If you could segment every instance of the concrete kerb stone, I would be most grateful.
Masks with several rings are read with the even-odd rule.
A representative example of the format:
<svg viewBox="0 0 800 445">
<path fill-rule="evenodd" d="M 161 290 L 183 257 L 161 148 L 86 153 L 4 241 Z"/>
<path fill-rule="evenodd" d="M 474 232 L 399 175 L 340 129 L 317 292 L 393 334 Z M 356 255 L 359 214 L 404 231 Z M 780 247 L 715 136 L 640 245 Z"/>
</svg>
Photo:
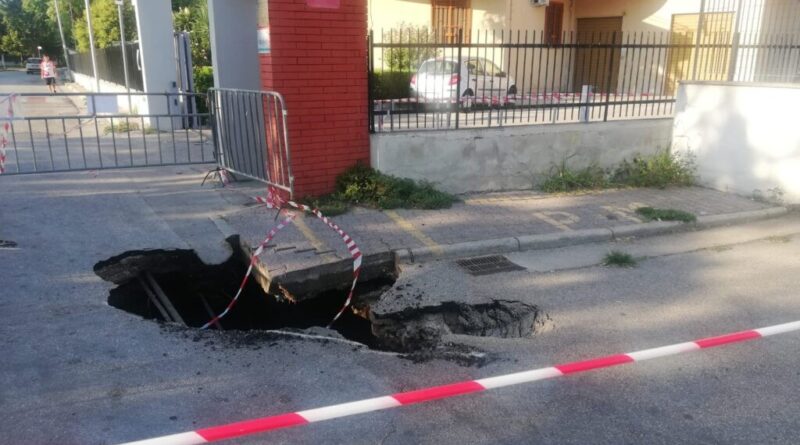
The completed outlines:
<svg viewBox="0 0 800 445">
<path fill-rule="evenodd" d="M 729 224 L 746 222 L 777 217 L 782 216 L 788 213 L 789 209 L 785 207 L 774 207 L 770 208 L 752 211 L 741 212 L 704 216 L 697 217 L 696 228 L 711 228 Z"/>
<path fill-rule="evenodd" d="M 532 250 L 540 250 L 609 241 L 621 238 L 656 236 L 681 231 L 711 228 L 719 226 L 772 218 L 784 215 L 789 211 L 784 207 L 774 207 L 768 209 L 698 217 L 696 224 L 670 221 L 659 221 L 636 224 L 553 233 L 476 241 L 439 246 L 438 248 L 426 247 L 409 249 L 405 248 L 394 251 L 395 258 L 398 263 L 413 263 L 431 260 L 507 253 Z"/>
</svg>

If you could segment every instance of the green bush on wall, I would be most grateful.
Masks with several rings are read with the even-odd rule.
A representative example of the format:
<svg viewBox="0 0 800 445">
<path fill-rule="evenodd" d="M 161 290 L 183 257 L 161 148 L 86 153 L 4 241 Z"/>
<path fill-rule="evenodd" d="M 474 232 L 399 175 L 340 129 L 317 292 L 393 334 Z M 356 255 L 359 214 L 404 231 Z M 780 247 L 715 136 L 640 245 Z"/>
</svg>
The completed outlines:
<svg viewBox="0 0 800 445">
<path fill-rule="evenodd" d="M 213 68 L 210 66 L 196 66 L 193 70 L 194 83 L 195 91 L 199 94 L 206 94 L 210 88 L 212 88 L 214 83 L 213 72 Z M 198 113 L 207 113 L 208 110 L 206 101 L 198 99 L 197 101 Z"/>
<path fill-rule="evenodd" d="M 411 94 L 410 89 L 410 81 L 413 73 L 408 71 L 396 71 L 392 72 L 374 72 L 372 85 L 373 89 L 373 100 L 409 98 Z"/>
</svg>

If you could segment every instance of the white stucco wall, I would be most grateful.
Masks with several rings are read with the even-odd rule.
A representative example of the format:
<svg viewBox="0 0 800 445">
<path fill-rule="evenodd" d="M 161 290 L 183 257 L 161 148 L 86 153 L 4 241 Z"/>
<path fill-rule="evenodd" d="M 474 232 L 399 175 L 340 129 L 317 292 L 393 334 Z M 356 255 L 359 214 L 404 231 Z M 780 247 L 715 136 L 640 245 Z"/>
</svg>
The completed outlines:
<svg viewBox="0 0 800 445">
<path fill-rule="evenodd" d="M 700 9 L 700 0 L 574 0 L 576 18 L 604 17 L 614 17 L 623 16 L 622 30 L 625 32 L 630 31 L 669 31 L 673 14 L 688 13 L 697 13 Z"/>
<path fill-rule="evenodd" d="M 258 11 L 258 0 L 208 0 L 210 37 L 213 69 L 214 73 L 214 86 L 218 88 L 233 88 L 249 90 L 259 90 L 261 86 L 259 74 L 260 73 L 257 43 Z"/>
<path fill-rule="evenodd" d="M 777 189 L 784 193 L 783 198 L 787 203 L 800 204 L 800 134 L 798 130 L 797 105 L 800 101 L 800 86 L 709 83 L 683 83 L 680 88 L 677 100 L 672 147 L 674 151 L 691 153 L 695 156 L 701 183 L 716 189 L 742 194 L 773 198 Z"/>
<path fill-rule="evenodd" d="M 371 139 L 371 161 L 374 168 L 392 175 L 433 182 L 441 189 L 453 193 L 500 190 L 528 189 L 537 184 L 557 165 L 566 160 L 568 166 L 576 169 L 595 165 L 605 168 L 615 167 L 624 159 L 631 160 L 636 154 L 647 155 L 669 148 L 673 119 L 649 119 L 645 120 L 570 124 L 519 126 L 501 128 L 440 131 L 401 132 L 385 134 L 372 134 Z"/>
</svg>

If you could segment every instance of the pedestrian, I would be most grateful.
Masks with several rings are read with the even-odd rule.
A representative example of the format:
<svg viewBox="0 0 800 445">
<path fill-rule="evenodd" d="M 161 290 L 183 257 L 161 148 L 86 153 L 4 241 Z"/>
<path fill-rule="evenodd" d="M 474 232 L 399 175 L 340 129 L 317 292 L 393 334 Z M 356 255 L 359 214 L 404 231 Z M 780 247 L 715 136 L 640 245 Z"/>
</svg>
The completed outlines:
<svg viewBox="0 0 800 445">
<path fill-rule="evenodd" d="M 47 54 L 44 54 L 40 66 L 41 78 L 45 80 L 45 82 L 49 89 L 51 93 L 57 93 L 56 88 L 56 66 L 55 62 L 51 60 Z"/>
</svg>

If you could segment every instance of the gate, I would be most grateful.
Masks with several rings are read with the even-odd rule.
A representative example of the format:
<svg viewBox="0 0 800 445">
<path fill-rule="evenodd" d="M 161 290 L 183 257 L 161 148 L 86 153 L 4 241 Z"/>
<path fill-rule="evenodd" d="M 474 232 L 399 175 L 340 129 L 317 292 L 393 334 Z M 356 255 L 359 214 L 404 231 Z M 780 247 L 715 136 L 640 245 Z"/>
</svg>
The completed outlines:
<svg viewBox="0 0 800 445">
<path fill-rule="evenodd" d="M 6 141 L 4 174 L 11 175 L 18 174 L 207 163 L 214 162 L 213 144 L 208 114 L 195 111 L 188 105 L 195 100 L 205 102 L 205 96 L 192 93 L 29 93 L 0 96 L 3 110 L 0 122 L 9 124 L 3 135 Z"/>
<path fill-rule="evenodd" d="M 209 106 L 211 114 L 215 155 L 218 166 L 236 175 L 263 182 L 292 194 L 294 178 L 291 173 L 289 144 L 286 118 L 287 113 L 283 97 L 277 92 L 214 88 L 209 90 Z"/>
</svg>

